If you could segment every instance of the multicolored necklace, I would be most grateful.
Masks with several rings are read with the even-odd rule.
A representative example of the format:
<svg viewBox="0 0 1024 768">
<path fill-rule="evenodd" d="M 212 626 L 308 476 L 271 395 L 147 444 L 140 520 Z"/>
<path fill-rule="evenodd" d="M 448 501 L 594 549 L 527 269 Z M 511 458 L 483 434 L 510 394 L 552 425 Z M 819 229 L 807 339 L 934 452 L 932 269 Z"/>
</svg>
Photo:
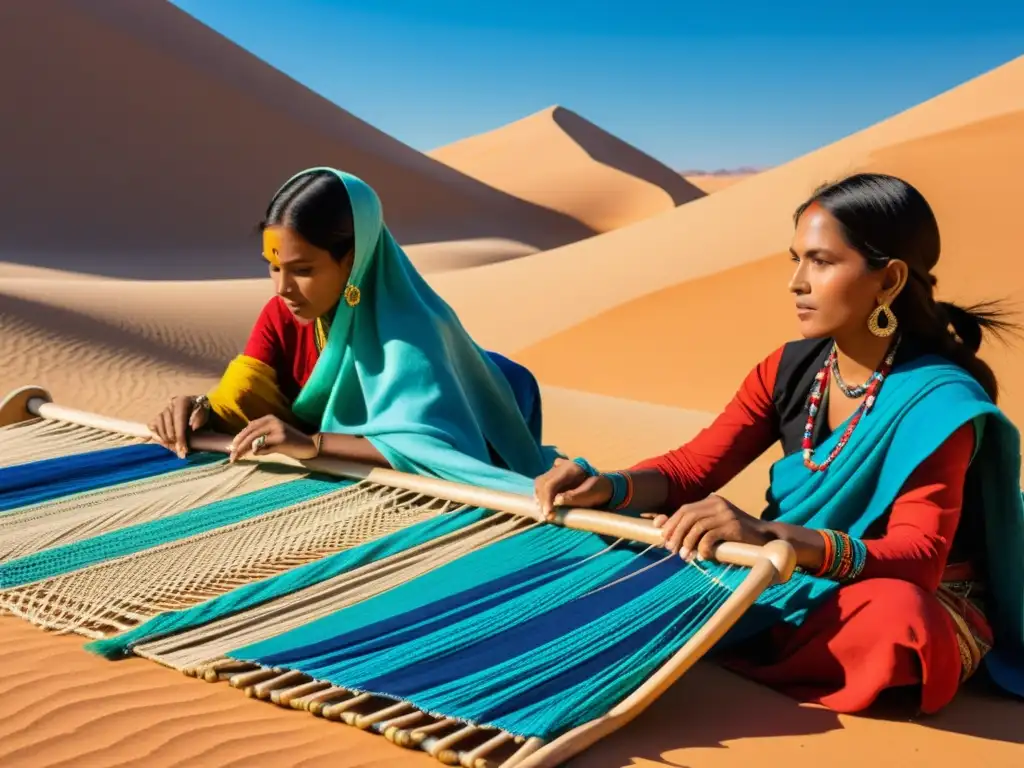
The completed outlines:
<svg viewBox="0 0 1024 768">
<path fill-rule="evenodd" d="M 869 412 L 873 406 L 882 383 L 891 370 L 900 341 L 899 335 L 894 341 L 881 365 L 872 375 L 864 386 L 865 397 L 854 413 L 836 445 L 823 462 L 819 464 L 813 461 L 813 435 L 823 396 L 829 381 L 830 373 L 836 370 L 837 349 L 835 343 L 822 369 L 816 374 L 808 402 L 808 416 L 802 442 L 804 465 L 812 471 L 825 471 L 842 451 L 861 418 Z"/>
<path fill-rule="evenodd" d="M 831 375 L 835 377 L 836 383 L 842 393 L 849 399 L 856 399 L 864 396 L 873 380 L 877 374 L 877 370 L 864 384 L 851 387 L 844 381 L 841 375 L 835 345 L 833 345 L 833 353 L 831 356 Z"/>
</svg>

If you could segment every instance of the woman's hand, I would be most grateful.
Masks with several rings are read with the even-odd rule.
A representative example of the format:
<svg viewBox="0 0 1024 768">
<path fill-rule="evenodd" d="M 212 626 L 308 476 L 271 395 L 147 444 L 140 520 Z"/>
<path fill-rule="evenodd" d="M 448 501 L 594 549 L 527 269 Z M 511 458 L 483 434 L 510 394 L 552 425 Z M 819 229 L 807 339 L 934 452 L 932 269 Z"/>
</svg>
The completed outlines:
<svg viewBox="0 0 1024 768">
<path fill-rule="evenodd" d="M 560 458 L 555 460 L 552 469 L 535 479 L 535 497 L 545 518 L 549 520 L 553 518 L 553 510 L 555 506 L 570 506 L 588 508 L 596 508 L 606 505 L 611 499 L 613 490 L 611 482 L 602 475 L 590 476 L 575 462 Z"/>
<path fill-rule="evenodd" d="M 683 506 L 671 516 L 660 515 L 654 519 L 654 526 L 661 528 L 666 548 L 689 561 L 695 553 L 700 559 L 710 560 L 716 545 L 725 541 L 764 545 L 774 538 L 770 532 L 769 524 L 742 511 L 725 499 L 716 495 L 712 495 L 701 501 Z"/>
<path fill-rule="evenodd" d="M 175 453 L 182 459 L 188 454 L 187 436 L 190 431 L 196 431 L 205 426 L 209 418 L 209 408 L 203 400 L 190 396 L 175 396 L 166 408 L 160 412 L 148 426 L 151 432 L 155 434 L 159 443 Z"/>
<path fill-rule="evenodd" d="M 250 453 L 254 455 L 264 455 L 272 453 L 279 453 L 301 461 L 311 459 L 317 456 L 317 446 L 313 438 L 275 416 L 265 416 L 251 422 L 236 435 L 231 444 L 230 463 Z"/>
</svg>

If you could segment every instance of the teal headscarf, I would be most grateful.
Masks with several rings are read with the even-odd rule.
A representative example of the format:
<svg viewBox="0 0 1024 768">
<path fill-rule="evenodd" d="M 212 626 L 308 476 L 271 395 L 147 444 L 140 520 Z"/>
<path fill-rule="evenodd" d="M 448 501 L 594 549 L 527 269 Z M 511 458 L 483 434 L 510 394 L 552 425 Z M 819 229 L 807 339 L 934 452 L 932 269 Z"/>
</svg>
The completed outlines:
<svg viewBox="0 0 1024 768">
<path fill-rule="evenodd" d="M 331 323 L 327 343 L 309 379 L 292 406 L 295 413 L 307 423 L 320 425 L 321 432 L 364 435 L 397 470 L 526 495 L 532 494 L 532 479 L 550 468 L 557 452 L 539 443 L 519 407 L 509 381 L 488 354 L 473 341 L 450 306 L 422 278 L 384 224 L 381 201 L 371 187 L 355 176 L 331 168 L 317 167 L 302 172 L 328 171 L 337 175 L 346 186 L 353 213 L 355 241 L 354 263 L 348 286 Z M 489 445 L 507 469 L 494 465 Z"/>
</svg>

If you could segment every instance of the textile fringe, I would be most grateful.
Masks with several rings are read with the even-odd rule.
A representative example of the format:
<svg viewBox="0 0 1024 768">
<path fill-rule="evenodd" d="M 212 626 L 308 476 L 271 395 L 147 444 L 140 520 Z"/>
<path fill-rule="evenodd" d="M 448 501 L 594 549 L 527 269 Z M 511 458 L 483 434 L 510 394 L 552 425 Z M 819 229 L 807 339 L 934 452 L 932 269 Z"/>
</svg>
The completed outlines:
<svg viewBox="0 0 1024 768">
<path fill-rule="evenodd" d="M 85 453 L 91 451 L 144 443 L 147 440 L 65 422 L 40 419 L 35 419 L 0 428 L 0 467 L 12 466 L 42 460 Z"/>
<path fill-rule="evenodd" d="M 111 488 L 23 508 L 0 516 L 0 563 L 46 549 L 71 543 L 114 530 L 170 516 L 201 505 L 273 486 L 297 478 L 295 473 L 266 471 L 254 462 L 231 464 L 221 462 L 152 478 L 123 484 Z"/>
<path fill-rule="evenodd" d="M 197 628 L 135 646 L 134 653 L 190 674 L 203 675 L 205 666 L 216 662 L 233 649 L 254 643 L 316 620 L 331 613 L 402 584 L 482 547 L 538 524 L 514 515 L 496 514 L 468 527 L 268 602 L 259 606 Z"/>
<path fill-rule="evenodd" d="M 451 510 L 454 504 L 367 482 L 363 482 L 309 501 L 83 569 L 0 592 L 0 607 L 34 624 L 58 632 L 74 632 L 94 639 L 122 632 L 159 613 L 186 608 L 247 583 L 262 579 Z"/>
<path fill-rule="evenodd" d="M 271 702 L 280 706 L 308 712 L 313 715 L 384 735 L 390 742 L 405 748 L 422 750 L 446 765 L 470 766 L 474 768 L 512 768 L 545 745 L 544 739 L 526 737 L 420 710 L 408 702 L 333 686 L 297 671 L 262 667 L 249 663 L 225 659 L 207 665 L 196 671 L 196 676 L 209 682 L 228 681 L 232 687 L 242 690 L 249 697 Z"/>
<path fill-rule="evenodd" d="M 226 681 L 247 696 L 380 734 L 399 747 L 422 750 L 446 765 L 471 766 L 475 768 L 512 768 L 549 743 L 546 739 L 514 733 L 492 724 L 476 722 L 419 707 L 410 701 L 371 691 L 341 687 L 294 668 L 262 665 L 221 655 L 183 668 L 185 673 L 210 683 Z M 266 612 L 246 612 L 246 624 L 274 623 L 276 632 L 261 631 L 251 636 L 254 640 L 288 631 L 293 626 L 308 622 L 371 595 L 354 593 L 358 585 L 350 593 L 340 590 L 337 601 L 327 605 L 322 597 L 307 589 L 304 596 L 312 613 L 301 613 L 302 606 L 266 606 Z M 463 538 L 464 548 L 485 546 L 488 541 L 511 536 L 537 524 L 513 520 L 483 521 L 469 530 L 445 538 L 456 544 Z M 182 647 L 183 635 L 136 648 L 138 654 L 182 669 L 183 652 L 197 651 L 201 646 Z M 719 609 L 733 590 L 732 585 L 719 579 L 708 579 L 703 568 L 693 568 L 691 573 L 706 580 L 708 604 L 698 612 L 706 615 Z M 364 576 L 373 586 L 399 558 L 395 557 L 349 574 L 349 578 Z M 234 634 L 217 647 L 226 648 L 244 638 L 242 634 Z M 423 547 L 446 551 L 447 542 L 437 541 Z M 231 633 L 236 627 L 222 622 L 218 624 Z M 218 625 L 211 625 L 202 629 L 216 632 Z M 462 555 L 450 550 L 451 560 Z M 424 550 L 417 555 L 437 556 Z M 572 610 L 570 604 L 555 610 Z"/>
</svg>

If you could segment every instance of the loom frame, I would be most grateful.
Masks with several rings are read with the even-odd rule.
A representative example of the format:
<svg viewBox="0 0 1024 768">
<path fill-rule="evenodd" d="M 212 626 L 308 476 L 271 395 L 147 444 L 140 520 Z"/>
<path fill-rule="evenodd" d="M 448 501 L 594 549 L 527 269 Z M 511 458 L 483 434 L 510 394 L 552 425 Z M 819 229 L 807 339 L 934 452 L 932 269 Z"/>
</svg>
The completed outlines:
<svg viewBox="0 0 1024 768">
<path fill-rule="evenodd" d="M 768 587 L 789 580 L 796 567 L 796 552 L 789 543 L 777 540 L 761 546 L 727 542 L 718 545 L 713 554 L 715 561 L 750 569 L 740 585 L 706 623 L 683 646 L 633 692 L 605 714 L 567 732 L 549 742 L 531 738 L 513 757 L 501 763 L 499 768 L 554 768 L 635 719 L 715 645 Z M 545 521 L 531 498 L 515 494 L 474 487 L 333 458 L 299 461 L 278 453 L 244 459 L 290 465 L 311 471 L 361 481 L 367 481 L 472 506 L 501 511 L 560 526 L 655 545 L 663 543 L 660 533 L 651 520 L 586 509 L 557 508 L 554 521 Z M 145 439 L 154 437 L 146 425 L 55 404 L 47 389 L 32 385 L 15 390 L 0 402 L 0 428 L 38 418 L 66 422 Z M 475 768 L 495 766 L 479 749 L 459 753 L 454 742 L 447 738 L 426 740 L 421 746 L 444 762 Z M 230 452 L 231 436 L 203 433 L 190 436 L 190 449 L 222 453 Z M 436 750 L 438 740 L 446 749 Z M 447 759 L 441 758 L 437 751 L 445 752 Z"/>
</svg>

